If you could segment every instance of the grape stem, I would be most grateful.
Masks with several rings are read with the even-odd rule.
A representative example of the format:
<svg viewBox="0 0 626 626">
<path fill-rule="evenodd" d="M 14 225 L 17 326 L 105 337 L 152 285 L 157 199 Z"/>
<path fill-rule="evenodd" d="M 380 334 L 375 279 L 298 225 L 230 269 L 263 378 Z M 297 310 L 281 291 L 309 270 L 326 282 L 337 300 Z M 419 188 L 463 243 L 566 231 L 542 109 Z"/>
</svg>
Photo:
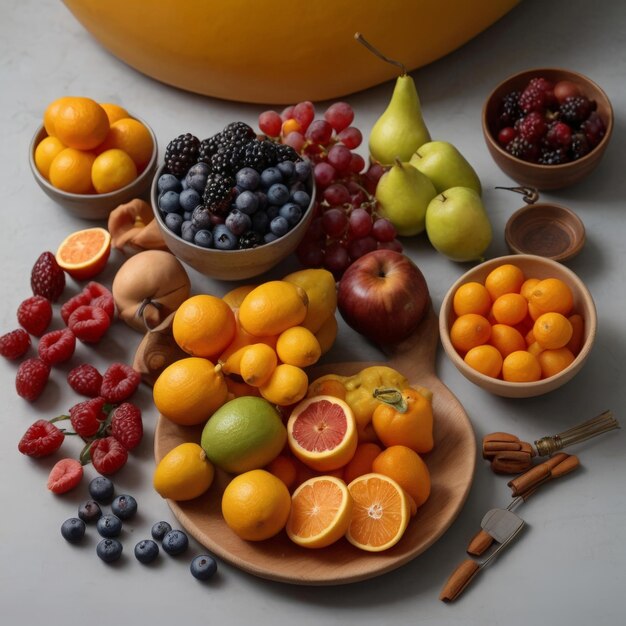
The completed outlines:
<svg viewBox="0 0 626 626">
<path fill-rule="evenodd" d="M 405 66 L 400 62 L 389 58 L 376 48 L 362 36 L 360 32 L 356 32 L 354 37 L 358 42 L 365 46 L 368 50 L 374 54 L 379 58 L 384 61 L 393 65 L 400 68 L 402 77 L 407 74 L 407 70 Z"/>
</svg>

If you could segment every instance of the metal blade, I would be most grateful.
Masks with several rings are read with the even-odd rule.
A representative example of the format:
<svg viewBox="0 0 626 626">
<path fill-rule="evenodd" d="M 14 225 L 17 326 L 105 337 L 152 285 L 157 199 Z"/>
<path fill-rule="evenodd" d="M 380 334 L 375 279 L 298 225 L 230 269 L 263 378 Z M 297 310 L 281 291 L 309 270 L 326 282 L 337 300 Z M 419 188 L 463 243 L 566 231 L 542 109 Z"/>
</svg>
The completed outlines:
<svg viewBox="0 0 626 626">
<path fill-rule="evenodd" d="M 503 543 L 513 536 L 524 524 L 523 519 L 509 510 L 499 508 L 495 508 L 486 513 L 481 522 L 481 528 L 486 532 L 493 537 L 496 542 Z"/>
</svg>

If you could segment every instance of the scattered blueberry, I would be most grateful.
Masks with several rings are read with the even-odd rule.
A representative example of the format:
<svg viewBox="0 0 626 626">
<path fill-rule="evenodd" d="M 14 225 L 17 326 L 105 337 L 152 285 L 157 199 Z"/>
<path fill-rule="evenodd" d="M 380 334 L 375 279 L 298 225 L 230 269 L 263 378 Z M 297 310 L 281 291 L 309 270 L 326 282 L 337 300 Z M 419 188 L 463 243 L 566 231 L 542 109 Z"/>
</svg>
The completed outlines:
<svg viewBox="0 0 626 626">
<path fill-rule="evenodd" d="M 225 222 L 226 227 L 235 235 L 239 236 L 248 231 L 251 227 L 252 222 L 250 216 L 243 212 L 237 209 L 233 209 L 227 216 Z"/>
<path fill-rule="evenodd" d="M 211 555 L 198 555 L 191 561 L 190 568 L 191 573 L 197 580 L 209 580 L 217 571 L 217 562 Z"/>
<path fill-rule="evenodd" d="M 310 195 L 306 191 L 302 190 L 297 190 L 293 192 L 291 197 L 294 202 L 304 209 L 307 208 L 311 200 Z"/>
<path fill-rule="evenodd" d="M 278 167 L 269 167 L 261 172 L 261 182 L 262 186 L 268 189 L 274 184 L 283 182 L 283 175 Z"/>
<path fill-rule="evenodd" d="M 86 526 L 84 520 L 77 518 L 70 518 L 63 522 L 61 529 L 62 536 L 70 543 L 75 543 L 79 541 L 84 537 Z"/>
<path fill-rule="evenodd" d="M 97 544 L 96 551 L 98 556 L 105 562 L 110 563 L 118 560 L 121 556 L 123 548 L 121 543 L 117 540 L 108 538 L 102 540 Z"/>
<path fill-rule="evenodd" d="M 134 554 L 138 561 L 144 564 L 148 564 L 154 561 L 158 556 L 159 552 L 159 548 L 156 542 L 147 538 L 146 540 L 142 540 L 135 545 Z"/>
<path fill-rule="evenodd" d="M 246 214 L 251 215 L 257 211 L 259 204 L 259 200 L 257 195 L 254 191 L 246 190 L 237 196 L 235 203 L 235 207 L 240 211 Z"/>
<path fill-rule="evenodd" d="M 115 498 L 111 504 L 112 513 L 121 520 L 127 520 L 131 518 L 136 514 L 138 506 L 135 497 L 128 495 L 120 495 Z"/>
<path fill-rule="evenodd" d="M 157 184 L 157 188 L 160 194 L 164 193 L 167 191 L 181 191 L 181 184 L 178 178 L 171 174 L 164 174 L 159 177 Z"/>
<path fill-rule="evenodd" d="M 98 476 L 92 480 L 89 485 L 89 492 L 92 498 L 101 504 L 106 504 L 110 503 L 114 495 L 114 485 L 111 480 L 103 476 Z"/>
<path fill-rule="evenodd" d="M 193 242 L 195 234 L 197 230 L 192 221 L 184 221 L 181 226 L 181 236 L 184 240 L 189 242 Z"/>
<path fill-rule="evenodd" d="M 302 210 L 299 205 L 293 202 L 288 202 L 281 207 L 278 214 L 286 219 L 290 227 L 295 226 L 300 220 L 302 216 Z"/>
<path fill-rule="evenodd" d="M 175 234 L 180 235 L 181 231 L 182 224 L 185 218 L 178 213 L 167 213 L 164 220 L 167 227 Z"/>
<path fill-rule="evenodd" d="M 288 232 L 290 227 L 288 222 L 283 216 L 279 215 L 276 217 L 274 217 L 270 223 L 270 232 L 279 237 L 284 236 Z"/>
<path fill-rule="evenodd" d="M 231 250 L 236 249 L 238 241 L 237 240 L 237 236 L 232 233 L 224 224 L 215 225 L 214 234 L 214 248 L 222 250 Z"/>
<path fill-rule="evenodd" d="M 120 518 L 112 514 L 105 514 L 98 519 L 96 526 L 99 534 L 103 537 L 110 538 L 116 537 L 120 535 L 122 528 L 122 522 Z"/>
<path fill-rule="evenodd" d="M 181 530 L 171 530 L 163 537 L 162 544 L 163 550 L 168 554 L 173 556 L 182 554 L 187 550 L 189 542 L 186 534 Z"/>
<path fill-rule="evenodd" d="M 289 190 L 285 184 L 279 183 L 275 183 L 268 189 L 267 194 L 268 201 L 272 204 L 278 205 L 278 206 L 282 205 L 288 201 L 290 194 Z"/>
<path fill-rule="evenodd" d="M 168 522 L 164 521 L 159 521 L 152 526 L 151 533 L 152 537 L 157 541 L 161 541 L 168 532 L 172 530 L 171 526 Z"/>
<path fill-rule="evenodd" d="M 260 175 L 254 168 L 246 167 L 239 170 L 236 174 L 236 184 L 241 188 L 245 190 L 254 190 L 260 185 Z"/>
<path fill-rule="evenodd" d="M 176 192 L 172 191 L 167 191 L 158 197 L 158 205 L 161 210 L 166 213 L 173 212 L 178 212 L 180 209 L 180 194 Z"/>
<path fill-rule="evenodd" d="M 78 512 L 78 517 L 82 520 L 87 523 L 92 523 L 96 522 L 101 517 L 102 513 L 101 509 L 98 503 L 94 500 L 88 500 L 79 505 Z"/>
<path fill-rule="evenodd" d="M 204 248 L 209 248 L 213 247 L 213 235 L 210 230 L 206 229 L 200 229 L 195 233 L 193 241 L 195 244 Z"/>
</svg>

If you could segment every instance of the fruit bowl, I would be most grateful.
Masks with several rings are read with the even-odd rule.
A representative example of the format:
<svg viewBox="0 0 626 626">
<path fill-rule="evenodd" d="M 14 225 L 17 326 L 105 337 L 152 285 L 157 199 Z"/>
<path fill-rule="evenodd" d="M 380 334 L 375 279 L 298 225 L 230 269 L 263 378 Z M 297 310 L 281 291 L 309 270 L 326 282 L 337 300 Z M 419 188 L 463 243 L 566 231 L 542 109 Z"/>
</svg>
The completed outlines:
<svg viewBox="0 0 626 626">
<path fill-rule="evenodd" d="M 67 192 L 55 187 L 41 174 L 36 166 L 34 157 L 37 146 L 47 135 L 44 125 L 38 127 L 31 141 L 29 149 L 29 162 L 32 173 L 38 185 L 51 199 L 76 216 L 87 220 L 105 220 L 114 208 L 135 198 L 147 198 L 148 192 L 157 164 L 158 147 L 156 137 L 153 131 L 145 121 L 133 115 L 133 118 L 141 122 L 149 131 L 153 142 L 153 150 L 150 160 L 141 173 L 129 184 L 115 191 L 99 194 L 79 194 Z"/>
<path fill-rule="evenodd" d="M 593 347 L 597 328 L 597 317 L 594 301 L 588 289 L 576 274 L 558 262 L 538 256 L 521 254 L 500 257 L 489 260 L 473 268 L 460 277 L 448 290 L 442 302 L 439 319 L 439 329 L 442 344 L 447 355 L 459 371 L 470 381 L 489 392 L 499 396 L 515 398 L 523 398 L 539 396 L 550 392 L 560 387 L 569 381 L 581 370 Z M 584 323 L 582 345 L 573 362 L 560 372 L 549 377 L 533 382 L 510 382 L 484 375 L 468 365 L 452 344 L 450 337 L 450 329 L 455 317 L 453 306 L 453 298 L 456 291 L 464 283 L 475 282 L 483 283 L 488 274 L 495 268 L 503 264 L 513 264 L 520 268 L 526 277 L 547 278 L 558 278 L 569 286 L 573 294 L 573 310 L 582 316 Z"/>
<path fill-rule="evenodd" d="M 517 73 L 505 79 L 487 97 L 482 110 L 482 128 L 487 147 L 493 159 L 503 172 L 520 184 L 535 187 L 540 190 L 559 189 L 575 184 L 584 178 L 596 168 L 603 156 L 612 134 L 614 117 L 611 104 L 605 92 L 595 83 L 584 75 L 564 69 L 552 68 L 536 68 Z M 542 77 L 554 84 L 560 81 L 568 81 L 577 85 L 581 93 L 596 104 L 596 110 L 605 127 L 604 137 L 589 152 L 580 158 L 559 164 L 544 164 L 526 161 L 512 155 L 498 142 L 499 127 L 498 118 L 503 97 L 511 92 L 523 90 L 532 78 Z"/>
<path fill-rule="evenodd" d="M 313 208 L 315 201 L 315 186 L 313 182 L 312 174 L 307 186 L 310 197 L 310 202 L 298 223 L 284 235 L 269 243 L 265 243 L 253 248 L 245 249 L 222 250 L 213 248 L 206 248 L 185 240 L 167 227 L 158 206 L 158 180 L 165 171 L 165 165 L 162 165 L 156 172 L 153 178 L 151 190 L 151 203 L 156 221 L 168 248 L 179 259 L 204 275 L 221 280 L 240 280 L 255 277 L 268 271 L 294 252 L 304 236 L 313 217 Z"/>
</svg>

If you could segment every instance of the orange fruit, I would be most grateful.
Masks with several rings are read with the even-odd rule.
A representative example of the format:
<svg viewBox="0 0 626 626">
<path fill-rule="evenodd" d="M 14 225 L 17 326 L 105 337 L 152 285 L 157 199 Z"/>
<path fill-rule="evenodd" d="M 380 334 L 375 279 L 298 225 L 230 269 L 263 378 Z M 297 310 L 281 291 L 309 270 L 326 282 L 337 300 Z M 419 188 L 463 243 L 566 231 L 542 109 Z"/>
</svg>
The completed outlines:
<svg viewBox="0 0 626 626">
<path fill-rule="evenodd" d="M 530 299 L 530 295 L 535 286 L 540 282 L 540 279 L 532 277 L 525 280 L 520 289 L 520 293 L 527 301 Z"/>
<path fill-rule="evenodd" d="M 494 324 L 491 328 L 491 334 L 489 339 L 489 343 L 496 348 L 504 358 L 512 352 L 525 349 L 527 344 L 519 331 L 511 326 L 504 324 Z"/>
<path fill-rule="evenodd" d="M 37 169 L 44 178 L 49 179 L 49 174 L 50 166 L 55 157 L 67 147 L 57 138 L 52 136 L 47 136 L 36 146 L 34 157 Z"/>
<path fill-rule="evenodd" d="M 129 155 L 121 149 L 109 149 L 99 154 L 95 159 L 92 166 L 91 175 L 92 182 L 96 192 L 102 194 L 112 192 L 127 186 L 137 178 L 137 167 Z"/>
<path fill-rule="evenodd" d="M 573 305 L 573 295 L 571 290 L 567 284 L 561 280 L 556 278 L 546 278 L 535 285 L 530 293 L 529 302 L 532 306 L 542 313 L 553 312 L 557 312 L 567 316 L 571 313 Z"/>
<path fill-rule="evenodd" d="M 489 313 L 492 304 L 492 300 L 486 288 L 483 284 L 476 282 L 469 282 L 460 286 L 456 291 L 453 297 L 453 308 L 456 315 L 459 316 L 469 313 L 473 313 L 485 316 Z"/>
<path fill-rule="evenodd" d="M 503 360 L 502 369 L 502 377 L 505 381 L 514 382 L 533 382 L 541 379 L 541 367 L 536 356 L 525 350 L 520 350 L 510 354 Z"/>
<path fill-rule="evenodd" d="M 321 355 L 321 347 L 315 335 L 308 329 L 303 326 L 292 326 L 281 333 L 278 338 L 276 345 L 276 352 L 282 362 L 303 368 L 311 365 L 317 362 Z"/>
<path fill-rule="evenodd" d="M 191 355 L 210 358 L 219 355 L 233 340 L 236 330 L 236 323 L 233 311 L 221 298 L 212 295 L 200 294 L 189 298 L 182 303 L 175 312 L 172 324 L 172 333 L 175 340 L 181 349 Z"/>
<path fill-rule="evenodd" d="M 328 395 L 345 400 L 346 398 L 347 390 L 343 382 L 331 377 L 324 377 L 315 380 L 310 386 L 307 393 L 307 397 L 319 395 Z"/>
<path fill-rule="evenodd" d="M 105 139 L 99 147 L 98 145 L 98 151 L 102 151 L 114 148 L 122 150 L 128 154 L 134 162 L 138 171 L 141 172 L 149 162 L 153 152 L 154 144 L 151 134 L 145 125 L 133 118 L 125 117 L 112 123 Z"/>
<path fill-rule="evenodd" d="M 307 548 L 324 548 L 334 543 L 344 536 L 350 524 L 353 510 L 353 501 L 344 481 L 332 476 L 318 476 L 310 479 L 301 484 L 293 493 L 290 512 L 286 527 L 287 536 L 298 545 Z"/>
<path fill-rule="evenodd" d="M 572 337 L 573 331 L 572 325 L 568 319 L 560 313 L 556 312 L 550 312 L 540 315 L 537 319 L 533 327 L 533 335 L 536 342 L 546 349 L 556 349 L 566 346 Z"/>
<path fill-rule="evenodd" d="M 359 477 L 352 481 L 348 486 L 348 490 L 354 501 L 354 506 L 351 521 L 346 534 L 348 541 L 358 548 L 372 552 L 378 552 L 390 548 L 399 542 L 407 528 L 410 517 L 410 505 L 409 498 L 403 488 L 394 480 L 387 476 L 373 472 Z"/>
<path fill-rule="evenodd" d="M 58 248 L 55 257 L 58 264 L 76 280 L 86 280 L 92 278 L 101 272 L 106 265 L 111 251 L 111 236 L 108 230 L 99 227 L 95 227 L 77 231 L 67 236 Z"/>
<path fill-rule="evenodd" d="M 266 383 L 259 387 L 260 392 L 263 397 L 269 401 L 280 406 L 287 406 L 299 402 L 306 394 L 308 387 L 308 379 L 307 375 L 301 368 L 285 363 L 279 363 L 275 368 Z"/>
<path fill-rule="evenodd" d="M 430 494 L 431 488 L 430 474 L 427 466 L 419 454 L 405 446 L 397 445 L 386 448 L 374 460 L 372 464 L 372 471 L 393 478 L 404 490 L 412 500 L 412 515 L 416 509 L 426 502 Z"/>
<path fill-rule="evenodd" d="M 301 401 L 292 411 L 287 424 L 288 443 L 293 454 L 308 466 L 317 471 L 323 472 L 335 470 L 347 464 L 354 456 L 358 442 L 355 417 L 350 406 L 344 401 L 331 396 L 315 396 Z"/>
<path fill-rule="evenodd" d="M 239 372 L 245 383 L 255 387 L 260 387 L 267 383 L 278 364 L 278 358 L 275 350 L 266 344 L 262 343 L 256 343 L 242 349 L 242 353 L 239 363 Z"/>
<path fill-rule="evenodd" d="M 225 294 L 222 298 L 230 307 L 234 309 L 238 309 L 241 304 L 242 300 L 258 285 L 254 285 L 243 285 L 235 288 Z"/>
<path fill-rule="evenodd" d="M 293 459 L 283 454 L 280 454 L 267 465 L 265 469 L 280 479 L 287 487 L 290 491 L 296 484 L 297 478 L 297 470 L 296 465 Z"/>
<path fill-rule="evenodd" d="M 470 313 L 458 317 L 453 323 L 450 329 L 450 340 L 455 349 L 463 353 L 474 347 L 485 343 L 489 340 L 491 332 L 491 325 L 485 317 L 477 314 Z"/>
<path fill-rule="evenodd" d="M 577 355 L 582 347 L 584 339 L 584 320 L 580 314 L 572 314 L 568 319 L 572 327 L 572 336 L 567 346 L 574 355 Z"/>
<path fill-rule="evenodd" d="M 539 344 L 535 341 L 529 343 L 527 348 L 526 348 L 528 352 L 537 357 L 539 356 L 542 351 L 544 351 L 544 348 Z"/>
<path fill-rule="evenodd" d="M 285 484 L 277 477 L 263 469 L 255 469 L 243 473 L 236 476 L 229 482 L 224 491 L 221 504 L 222 514 L 226 523 L 240 538 L 250 541 L 261 541 L 269 538 L 277 534 L 285 527 L 291 508 L 291 497 Z"/>
<path fill-rule="evenodd" d="M 230 376 L 226 375 L 224 377 L 230 399 L 231 398 L 246 396 L 253 396 L 260 397 L 260 393 L 258 389 L 247 384 Z"/>
<path fill-rule="evenodd" d="M 49 174 L 50 183 L 57 188 L 70 193 L 79 194 L 88 194 L 94 192 L 91 176 L 91 171 L 95 156 L 91 153 L 68 147 L 58 153 L 50 163 Z"/>
<path fill-rule="evenodd" d="M 214 468 L 199 444 L 191 442 L 186 442 L 176 446 L 165 455 L 157 465 L 153 475 L 153 485 L 155 489 L 162 497 L 178 501 L 184 501 L 193 499 L 205 493 L 210 487 L 214 478 Z"/>
<path fill-rule="evenodd" d="M 494 302 L 491 311 L 497 323 L 506 324 L 512 326 L 522 322 L 527 317 L 528 311 L 528 305 L 526 300 L 520 293 L 509 293 L 499 296 Z"/>
<path fill-rule="evenodd" d="M 575 357 L 573 353 L 566 347 L 555 349 L 549 349 L 543 350 L 539 353 L 538 358 L 542 373 L 543 378 L 547 378 L 560 372 L 566 368 L 574 361 Z"/>
<path fill-rule="evenodd" d="M 112 124 L 120 119 L 130 117 L 130 116 L 127 110 L 119 105 L 114 103 L 100 103 L 100 105 L 104 110 L 107 115 L 110 124 Z"/>
<path fill-rule="evenodd" d="M 46 132 L 49 136 L 56 136 L 55 126 L 57 117 L 60 110 L 69 98 L 68 96 L 58 98 L 51 102 L 45 109 L 43 119 Z"/>
<path fill-rule="evenodd" d="M 92 150 L 99 146 L 105 139 L 109 131 L 110 124 L 105 110 L 94 100 L 84 97 L 69 97 L 62 99 L 54 117 L 54 133 L 66 146 L 82 150 Z"/>
<path fill-rule="evenodd" d="M 224 351 L 219 356 L 219 362 L 226 362 L 230 356 L 243 347 L 258 343 L 264 343 L 275 349 L 277 339 L 277 335 L 269 336 L 254 336 L 244 330 L 239 322 L 237 311 L 235 308 L 234 312 L 236 324 L 235 335 Z"/>
<path fill-rule="evenodd" d="M 487 276 L 484 284 L 494 302 L 500 296 L 507 293 L 520 293 L 521 287 L 525 280 L 525 276 L 520 268 L 512 264 L 502 264 L 491 271 Z"/>
<path fill-rule="evenodd" d="M 373 442 L 364 442 L 358 444 L 353 457 L 344 467 L 343 472 L 343 478 L 346 483 L 349 483 L 359 476 L 372 472 L 372 461 L 382 452 L 382 448 L 377 444 Z"/>
<path fill-rule="evenodd" d="M 464 361 L 475 370 L 487 376 L 495 378 L 499 377 L 502 367 L 503 357 L 499 350 L 492 345 L 487 344 L 485 345 L 477 346 L 469 350 L 464 357 Z"/>
</svg>

